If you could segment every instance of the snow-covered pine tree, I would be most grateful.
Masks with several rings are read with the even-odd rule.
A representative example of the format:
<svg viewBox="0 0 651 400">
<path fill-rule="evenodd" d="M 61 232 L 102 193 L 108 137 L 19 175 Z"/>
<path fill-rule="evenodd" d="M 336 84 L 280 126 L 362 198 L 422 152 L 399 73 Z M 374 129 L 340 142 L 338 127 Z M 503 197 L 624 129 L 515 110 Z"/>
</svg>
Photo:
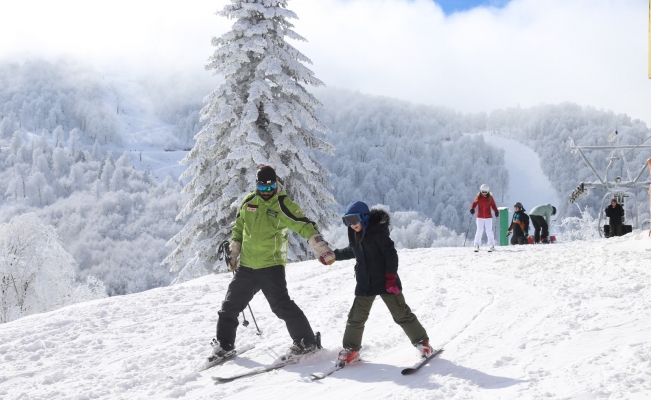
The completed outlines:
<svg viewBox="0 0 651 400">
<path fill-rule="evenodd" d="M 215 270 L 223 266 L 218 263 L 216 252 L 219 242 L 229 239 L 237 208 L 245 194 L 253 190 L 256 170 L 261 163 L 273 165 L 290 197 L 302 207 L 305 215 L 316 222 L 322 230 L 336 217 L 330 206 L 335 203 L 327 179 L 329 172 L 309 153 L 311 149 L 332 155 L 333 146 L 317 136 L 315 132 L 327 133 L 328 129 L 314 114 L 321 103 L 301 85 L 323 85 L 303 63 L 311 63 L 309 59 L 285 41 L 285 37 L 305 41 L 302 37 L 292 30 L 293 26 L 288 20 L 297 18 L 295 13 L 287 9 L 287 0 L 232 0 L 218 15 L 237 20 L 230 31 L 212 41 L 216 49 L 206 69 L 225 76 L 224 82 L 206 98 L 201 118 L 207 122 L 195 137 L 196 143 L 183 161 L 189 167 L 181 178 L 192 178 L 183 190 L 190 195 L 189 201 L 178 215 L 179 219 L 190 217 L 185 226 L 170 242 L 177 244 L 176 249 L 162 262 L 171 264 L 173 272 L 183 267 L 182 280 L 203 275 L 211 268 Z M 303 259 L 307 254 L 307 242 L 290 234 L 290 258 Z"/>
</svg>

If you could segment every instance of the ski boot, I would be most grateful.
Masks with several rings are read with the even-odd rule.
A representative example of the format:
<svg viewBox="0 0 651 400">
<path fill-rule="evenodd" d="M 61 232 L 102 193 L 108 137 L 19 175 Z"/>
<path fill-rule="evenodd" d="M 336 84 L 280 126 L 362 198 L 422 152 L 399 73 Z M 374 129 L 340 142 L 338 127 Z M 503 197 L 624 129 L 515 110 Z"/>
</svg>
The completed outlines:
<svg viewBox="0 0 651 400">
<path fill-rule="evenodd" d="M 359 351 L 350 349 L 351 348 L 344 348 L 344 349 L 340 351 L 337 360 L 337 365 L 342 366 L 346 365 L 359 360 Z"/>
<path fill-rule="evenodd" d="M 225 344 L 220 343 L 217 339 L 213 338 L 210 344 L 212 346 L 213 350 L 212 354 L 208 357 L 204 366 L 204 369 L 207 369 L 222 362 L 224 360 L 232 357 L 236 352 L 233 346 L 229 346 Z"/>
<path fill-rule="evenodd" d="M 281 357 L 280 361 L 288 361 L 294 359 L 300 359 L 306 355 L 311 354 L 322 348 L 321 343 L 321 339 L 320 332 L 317 332 L 314 341 L 306 344 L 303 339 L 295 340 L 288 350 L 285 355 Z"/>
<path fill-rule="evenodd" d="M 474 252 L 479 252 L 479 245 L 475 245 L 474 248 Z"/>
<path fill-rule="evenodd" d="M 434 350 L 429 344 L 428 339 L 417 344 L 416 347 L 420 353 L 421 357 L 421 358 L 425 359 L 433 354 Z"/>
<path fill-rule="evenodd" d="M 488 252 L 493 252 L 494 250 L 494 245 L 491 245 L 489 248 Z"/>
</svg>

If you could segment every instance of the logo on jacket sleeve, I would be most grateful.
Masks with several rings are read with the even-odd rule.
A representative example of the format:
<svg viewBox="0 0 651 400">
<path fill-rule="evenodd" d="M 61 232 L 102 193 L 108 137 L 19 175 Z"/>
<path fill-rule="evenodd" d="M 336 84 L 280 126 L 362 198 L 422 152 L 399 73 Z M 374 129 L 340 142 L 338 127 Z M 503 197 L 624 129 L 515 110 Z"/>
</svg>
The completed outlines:
<svg viewBox="0 0 651 400">
<path fill-rule="evenodd" d="M 258 205 L 254 205 L 251 204 L 247 205 L 247 211 L 252 212 L 256 212 L 258 208 Z"/>
</svg>

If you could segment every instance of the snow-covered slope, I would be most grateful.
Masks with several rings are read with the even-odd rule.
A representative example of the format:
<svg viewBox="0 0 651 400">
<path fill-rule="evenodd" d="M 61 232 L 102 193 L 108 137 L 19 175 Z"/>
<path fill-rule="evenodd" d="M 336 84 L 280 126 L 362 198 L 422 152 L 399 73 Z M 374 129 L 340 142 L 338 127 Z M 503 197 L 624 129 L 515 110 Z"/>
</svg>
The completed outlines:
<svg viewBox="0 0 651 400">
<path fill-rule="evenodd" d="M 105 150 L 112 150 L 117 159 L 123 152 L 128 152 L 135 168 L 139 170 L 147 170 L 160 182 L 168 176 L 175 180 L 185 171 L 186 166 L 178 163 L 186 155 L 188 151 L 166 151 L 162 148 L 176 140 L 173 133 L 174 125 L 168 123 L 157 117 L 152 102 L 151 94 L 138 82 L 119 78 L 115 76 L 107 76 L 109 91 L 104 98 L 106 102 L 116 108 L 117 129 L 122 139 L 122 145 L 107 146 Z"/>
<path fill-rule="evenodd" d="M 550 203 L 560 209 L 562 207 L 557 194 L 548 178 L 543 172 L 538 155 L 529 147 L 513 139 L 485 133 L 484 138 L 486 142 L 505 151 L 505 165 L 509 173 L 509 190 L 504 196 L 503 206 L 508 207 L 513 213 L 513 204 L 520 201 L 527 211 L 538 205 Z"/>
<path fill-rule="evenodd" d="M 325 349 L 298 365 L 255 377 L 215 386 L 210 376 L 231 374 L 271 363 L 290 343 L 283 323 L 272 314 L 261 293 L 250 303 L 264 335 L 257 337 L 253 325 L 238 328 L 238 344 L 256 342 L 256 347 L 241 358 L 202 373 L 195 372 L 210 349 L 208 342 L 214 334 L 216 315 L 231 277 L 227 274 L 207 276 L 184 284 L 81 304 L 0 325 L 0 399 L 150 399 L 173 398 L 200 399 L 429 399 L 650 398 L 651 390 L 651 240 L 644 231 L 626 237 L 549 245 L 504 247 L 493 253 L 473 253 L 468 249 L 444 248 L 399 251 L 400 271 L 408 303 L 426 327 L 434 345 L 446 348 L 442 356 L 412 376 L 400 376 L 400 368 L 415 362 L 418 356 L 379 299 L 367 323 L 362 352 L 365 362 L 339 371 L 322 381 L 310 382 L 308 374 L 329 368 L 339 349 L 347 313 L 353 299 L 353 263 L 347 260 L 326 268 L 315 261 L 292 264 L 287 269 L 290 294 L 306 313 L 314 328 L 322 332 Z"/>
</svg>

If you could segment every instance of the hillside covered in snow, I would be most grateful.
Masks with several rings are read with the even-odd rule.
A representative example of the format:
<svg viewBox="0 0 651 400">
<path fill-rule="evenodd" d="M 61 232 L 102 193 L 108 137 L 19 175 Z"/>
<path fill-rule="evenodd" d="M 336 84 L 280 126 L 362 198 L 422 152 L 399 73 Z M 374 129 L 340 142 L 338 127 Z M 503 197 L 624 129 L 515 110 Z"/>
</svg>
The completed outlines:
<svg viewBox="0 0 651 400">
<path fill-rule="evenodd" d="M 470 249 L 438 248 L 399 251 L 401 277 L 407 302 L 429 332 L 432 344 L 445 349 L 443 354 L 413 376 L 401 376 L 400 369 L 415 362 L 418 356 L 381 301 L 376 301 L 366 327 L 362 351 L 363 363 L 350 366 L 319 382 L 310 382 L 309 374 L 330 368 L 340 348 L 347 313 L 353 301 L 354 278 L 352 261 L 338 262 L 328 268 L 313 260 L 287 265 L 289 294 L 304 310 L 314 329 L 322 332 L 324 349 L 299 364 L 259 376 L 219 385 L 212 384 L 211 376 L 226 376 L 272 363 L 291 343 L 283 323 L 273 315 L 261 293 L 250 304 L 263 335 L 257 337 L 253 324 L 238 328 L 237 346 L 254 343 L 256 347 L 237 359 L 205 372 L 197 372 L 209 352 L 218 310 L 231 277 L 227 274 L 211 275 L 178 285 L 74 305 L 0 325 L 0 399 L 295 399 L 496 399 L 642 399 L 651 397 L 651 241 L 646 232 L 637 231 L 625 237 L 544 245 L 499 247 L 495 253 L 473 253 Z"/>
</svg>

